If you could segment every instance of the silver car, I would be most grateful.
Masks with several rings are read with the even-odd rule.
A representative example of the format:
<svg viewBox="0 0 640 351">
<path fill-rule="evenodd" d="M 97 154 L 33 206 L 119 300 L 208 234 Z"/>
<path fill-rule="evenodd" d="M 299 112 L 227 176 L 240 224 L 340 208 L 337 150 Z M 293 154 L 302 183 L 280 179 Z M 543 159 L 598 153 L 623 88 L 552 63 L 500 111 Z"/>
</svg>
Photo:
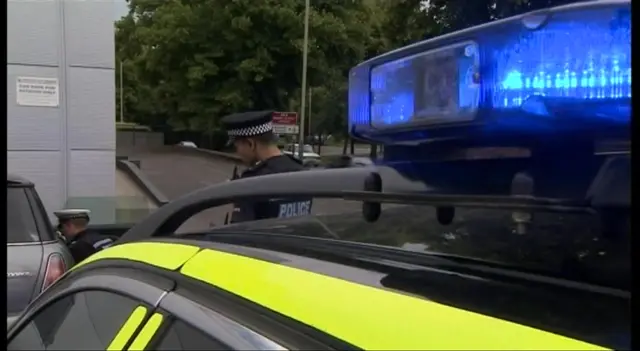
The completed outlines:
<svg viewBox="0 0 640 351">
<path fill-rule="evenodd" d="M 7 321 L 9 325 L 34 298 L 72 266 L 73 260 L 67 247 L 57 238 L 33 183 L 21 177 L 8 174 L 7 179 L 7 311 Z"/>
</svg>

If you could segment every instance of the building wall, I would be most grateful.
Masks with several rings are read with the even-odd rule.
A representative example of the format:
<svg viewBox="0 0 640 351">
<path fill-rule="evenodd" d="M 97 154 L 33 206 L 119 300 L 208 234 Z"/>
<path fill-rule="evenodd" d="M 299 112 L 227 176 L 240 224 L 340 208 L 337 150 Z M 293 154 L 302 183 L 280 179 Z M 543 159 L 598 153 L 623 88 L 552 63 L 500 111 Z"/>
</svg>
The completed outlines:
<svg viewBox="0 0 640 351">
<path fill-rule="evenodd" d="M 49 213 L 62 207 L 69 197 L 115 197 L 115 90 L 114 57 L 113 1 L 74 1 L 56 0 L 34 1 L 8 0 L 7 5 L 7 93 L 8 172 L 21 175 L 33 181 Z M 16 80 L 17 76 L 59 78 L 59 107 L 42 107 L 18 106 L 16 99 Z"/>
</svg>

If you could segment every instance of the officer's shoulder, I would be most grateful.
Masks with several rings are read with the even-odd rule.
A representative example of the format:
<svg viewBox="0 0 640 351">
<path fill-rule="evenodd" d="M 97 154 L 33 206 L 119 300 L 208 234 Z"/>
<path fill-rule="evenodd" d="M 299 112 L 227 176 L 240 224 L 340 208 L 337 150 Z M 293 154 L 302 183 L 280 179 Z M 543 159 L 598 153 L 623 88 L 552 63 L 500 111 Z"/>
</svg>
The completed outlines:
<svg viewBox="0 0 640 351">
<path fill-rule="evenodd" d="M 280 156 L 273 158 L 267 161 L 268 167 L 274 172 L 281 172 L 298 171 L 304 169 L 302 162 L 296 158 L 290 155 L 285 154 Z"/>
<path fill-rule="evenodd" d="M 240 178 L 245 178 L 250 177 L 261 174 L 261 170 L 265 167 L 262 167 L 262 165 L 255 165 L 252 167 L 250 167 L 244 170 L 240 173 Z"/>
<path fill-rule="evenodd" d="M 93 247 L 89 239 L 85 237 L 86 238 L 80 238 L 77 240 L 72 241 L 69 245 L 70 248 L 81 250 L 85 249 L 89 249 Z"/>
</svg>

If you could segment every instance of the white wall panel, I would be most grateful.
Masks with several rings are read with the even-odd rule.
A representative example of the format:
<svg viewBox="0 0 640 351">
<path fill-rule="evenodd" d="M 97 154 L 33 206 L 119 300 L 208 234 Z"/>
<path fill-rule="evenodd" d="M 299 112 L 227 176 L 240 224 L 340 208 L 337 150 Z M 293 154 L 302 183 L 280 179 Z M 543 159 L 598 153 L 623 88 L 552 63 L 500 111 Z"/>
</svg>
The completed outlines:
<svg viewBox="0 0 640 351">
<path fill-rule="evenodd" d="M 7 109 L 8 163 L 9 171 L 34 181 L 49 213 L 64 206 L 68 197 L 102 198 L 115 196 L 115 91 L 113 2 L 97 0 L 82 1 L 70 0 L 8 0 L 7 5 L 8 32 L 7 53 Z M 15 81 L 17 76 L 56 77 L 60 83 L 60 106 L 55 108 L 17 106 Z"/>
<path fill-rule="evenodd" d="M 58 49 L 60 41 L 59 20 L 59 2 L 51 0 L 42 1 L 8 0 L 7 5 L 7 63 L 12 64 L 24 64 L 57 66 L 59 61 Z"/>
<path fill-rule="evenodd" d="M 98 0 L 84 1 L 68 1 L 63 1 L 65 16 L 65 34 L 67 62 L 69 66 L 75 66 L 105 68 L 114 68 L 115 55 L 114 42 L 114 22 L 113 18 L 114 8 L 113 1 Z"/>
<path fill-rule="evenodd" d="M 21 76 L 56 78 L 58 77 L 58 68 L 54 67 L 7 65 L 7 144 L 8 150 L 33 150 L 37 151 L 48 150 L 61 150 L 61 112 L 59 108 L 53 107 L 43 107 L 21 106 L 17 105 L 16 98 L 16 77 Z"/>
<path fill-rule="evenodd" d="M 115 196 L 115 151 L 96 151 L 72 150 L 70 153 L 70 160 L 69 169 L 70 173 L 69 182 L 69 197 L 92 197 Z"/>
<path fill-rule="evenodd" d="M 67 114 L 69 149 L 99 150 L 115 150 L 115 78 L 113 70 L 70 67 L 68 71 L 68 91 Z"/>
</svg>

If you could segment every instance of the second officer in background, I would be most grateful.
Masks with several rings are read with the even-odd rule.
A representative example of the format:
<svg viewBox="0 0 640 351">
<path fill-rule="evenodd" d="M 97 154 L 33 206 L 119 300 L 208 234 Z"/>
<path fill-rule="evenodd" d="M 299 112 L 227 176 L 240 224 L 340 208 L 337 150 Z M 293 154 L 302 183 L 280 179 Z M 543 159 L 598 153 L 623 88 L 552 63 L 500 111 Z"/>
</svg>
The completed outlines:
<svg viewBox="0 0 640 351">
<path fill-rule="evenodd" d="M 78 209 L 65 209 L 64 210 L 53 212 L 58 219 L 58 224 L 57 229 L 63 236 L 71 252 L 76 264 L 79 263 L 94 253 L 110 246 L 114 243 L 115 239 L 92 231 L 87 228 L 90 219 L 89 216 L 90 211 Z"/>
<path fill-rule="evenodd" d="M 272 118 L 273 111 L 259 111 L 253 112 L 240 113 L 227 116 L 222 119 L 222 124 L 235 148 L 237 154 L 248 168 L 240 174 L 239 179 L 270 174 L 300 171 L 304 170 L 302 162 L 294 157 L 283 154 L 278 147 L 273 131 Z M 310 214 L 312 203 L 310 198 L 302 199 L 275 199 L 267 201 L 245 201 L 234 204 L 234 209 L 231 218 L 231 223 L 270 218 L 283 218 Z"/>
</svg>

